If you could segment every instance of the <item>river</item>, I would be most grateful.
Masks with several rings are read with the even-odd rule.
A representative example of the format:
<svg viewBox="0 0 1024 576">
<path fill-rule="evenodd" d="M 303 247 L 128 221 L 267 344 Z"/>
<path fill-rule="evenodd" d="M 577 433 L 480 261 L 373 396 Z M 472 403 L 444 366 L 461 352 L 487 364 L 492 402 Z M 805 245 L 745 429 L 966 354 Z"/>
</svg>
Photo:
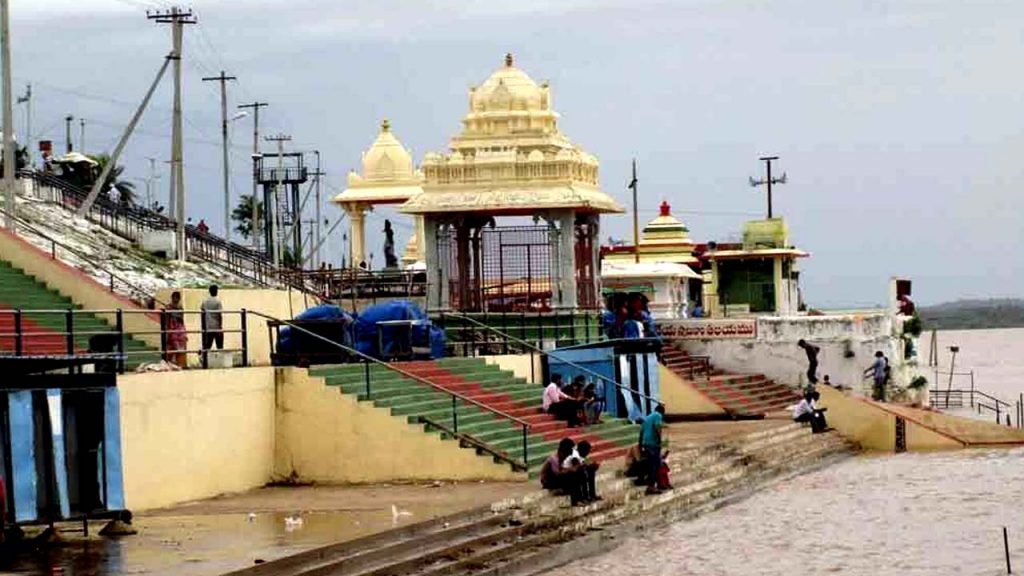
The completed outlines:
<svg viewBox="0 0 1024 576">
<path fill-rule="evenodd" d="M 558 570 L 559 576 L 613 574 L 617 576 L 664 575 L 746 575 L 783 576 L 812 574 L 928 576 L 962 574 L 993 575 L 1006 573 L 1001 527 L 1009 530 L 1010 553 L 1018 571 L 1024 567 L 1024 449 L 995 449 L 922 454 L 859 456 L 837 465 L 772 486 L 746 500 L 690 521 L 680 522 L 626 541 L 620 548 Z M 939 332 L 938 339 L 942 369 L 948 371 L 951 345 L 958 345 L 957 372 L 974 370 L 976 387 L 1010 402 L 1024 391 L 1024 329 Z M 922 336 L 922 360 L 927 360 L 929 334 Z M 954 380 L 955 388 L 968 381 Z"/>
</svg>

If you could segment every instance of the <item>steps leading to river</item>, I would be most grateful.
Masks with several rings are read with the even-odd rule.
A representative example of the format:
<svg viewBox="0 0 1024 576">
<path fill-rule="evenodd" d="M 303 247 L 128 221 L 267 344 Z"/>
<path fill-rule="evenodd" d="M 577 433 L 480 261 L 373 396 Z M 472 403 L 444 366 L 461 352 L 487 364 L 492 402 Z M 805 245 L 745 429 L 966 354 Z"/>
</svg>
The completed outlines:
<svg viewBox="0 0 1024 576">
<path fill-rule="evenodd" d="M 662 348 L 662 362 L 667 368 L 698 390 L 728 413 L 737 416 L 755 416 L 779 411 L 799 401 L 800 395 L 788 386 L 776 382 L 760 374 L 740 374 L 726 373 L 699 359 L 692 356 L 676 344 L 668 343 Z"/>
<path fill-rule="evenodd" d="M 563 437 L 570 437 L 575 441 L 588 440 L 592 446 L 592 456 L 597 462 L 621 457 L 638 436 L 638 427 L 623 420 L 604 416 L 601 424 L 569 429 L 566 424 L 541 411 L 542 388 L 482 360 L 471 358 L 451 358 L 435 361 L 393 363 L 393 367 L 433 383 L 442 391 L 383 366 L 371 365 L 369 394 L 365 382 L 365 366 L 360 364 L 312 368 L 309 373 L 324 378 L 327 384 L 340 386 L 344 393 L 358 395 L 359 400 L 372 401 L 376 407 L 389 408 L 393 415 L 404 416 L 412 423 L 420 423 L 423 417 L 450 430 L 456 428 L 452 418 L 452 397 L 445 390 L 459 394 L 483 405 L 529 423 L 530 427 L 526 437 L 527 460 L 530 473 L 535 474 Z M 513 421 L 462 400 L 457 400 L 457 431 L 508 456 L 512 460 L 523 462 L 523 428 Z M 441 436 L 449 437 L 446 430 Z"/>
<path fill-rule="evenodd" d="M 715 508 L 751 492 L 771 480 L 822 466 L 853 453 L 849 445 L 834 433 L 814 435 L 798 425 L 782 422 L 777 426 L 741 437 L 737 442 L 676 446 L 670 460 L 675 488 L 650 497 L 616 470 L 603 470 L 598 477 L 598 491 L 605 499 L 581 507 L 571 507 L 565 496 L 555 496 L 541 490 L 494 504 L 490 510 L 476 510 L 415 524 L 365 538 L 313 550 L 231 573 L 236 576 L 337 574 L 347 576 L 381 576 L 399 574 L 434 576 L 457 574 L 489 575 L 538 574 L 613 546 L 621 537 L 646 525 L 690 517 Z"/>
</svg>

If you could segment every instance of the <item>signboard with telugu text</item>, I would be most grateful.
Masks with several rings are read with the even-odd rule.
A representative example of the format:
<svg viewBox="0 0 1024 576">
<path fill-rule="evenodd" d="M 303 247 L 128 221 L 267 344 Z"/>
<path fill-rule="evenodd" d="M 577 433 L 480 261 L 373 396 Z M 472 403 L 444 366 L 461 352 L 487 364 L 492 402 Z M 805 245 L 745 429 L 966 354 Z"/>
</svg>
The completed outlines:
<svg viewBox="0 0 1024 576">
<path fill-rule="evenodd" d="M 717 339 L 754 339 L 757 333 L 756 319 L 693 319 L 664 322 L 659 325 L 659 331 L 662 336 L 668 338 L 708 340 Z"/>
</svg>

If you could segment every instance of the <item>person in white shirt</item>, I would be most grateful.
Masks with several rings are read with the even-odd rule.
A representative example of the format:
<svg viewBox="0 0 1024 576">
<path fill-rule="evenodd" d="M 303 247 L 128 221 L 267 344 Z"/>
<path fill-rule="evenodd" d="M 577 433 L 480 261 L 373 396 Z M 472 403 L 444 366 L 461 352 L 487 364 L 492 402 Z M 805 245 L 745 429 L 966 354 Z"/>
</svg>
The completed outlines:
<svg viewBox="0 0 1024 576">
<path fill-rule="evenodd" d="M 579 425 L 579 416 L 580 406 L 579 402 L 561 390 L 562 378 L 560 374 L 554 374 L 551 379 L 551 383 L 545 388 L 542 399 L 542 408 L 545 413 L 551 414 L 560 420 L 564 420 L 568 422 L 569 427 L 575 427 Z"/>
<path fill-rule="evenodd" d="M 829 429 L 824 415 L 825 409 L 823 408 L 819 409 L 816 405 L 816 401 L 820 398 L 820 394 L 816 391 L 808 391 L 799 403 L 794 407 L 793 418 L 794 422 L 806 422 L 810 424 L 813 433 L 825 432 Z"/>
</svg>

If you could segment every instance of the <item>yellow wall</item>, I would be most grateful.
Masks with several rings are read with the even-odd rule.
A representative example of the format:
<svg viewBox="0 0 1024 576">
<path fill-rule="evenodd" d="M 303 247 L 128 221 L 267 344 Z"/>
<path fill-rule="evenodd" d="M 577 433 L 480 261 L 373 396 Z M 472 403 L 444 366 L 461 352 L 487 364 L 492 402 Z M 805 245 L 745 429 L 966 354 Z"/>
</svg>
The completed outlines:
<svg viewBox="0 0 1024 576">
<path fill-rule="evenodd" d="M 666 404 L 666 415 L 696 415 L 725 414 L 724 410 L 694 387 L 659 362 L 658 369 L 658 375 L 661 394 L 661 401 Z"/>
<path fill-rule="evenodd" d="M 866 449 L 890 452 L 895 451 L 895 423 L 896 415 L 868 402 L 844 394 L 830 387 L 818 386 L 818 390 L 821 394 L 821 406 L 829 408 L 825 416 L 829 424 L 845 437 L 856 442 Z M 920 451 L 955 448 L 962 448 L 963 444 L 909 420 L 905 420 L 907 451 Z"/>
<path fill-rule="evenodd" d="M 242 309 L 259 312 L 287 321 L 308 308 L 318 304 L 313 299 L 297 291 L 267 289 L 226 289 L 219 290 L 219 296 L 225 311 L 236 311 Z M 250 365 L 263 366 L 270 364 L 270 334 L 266 319 L 250 314 L 247 322 Z M 207 289 L 181 289 L 183 301 L 183 308 L 187 311 L 198 311 L 202 302 L 209 296 Z M 189 332 L 188 350 L 200 349 L 201 320 L 199 314 L 186 314 L 186 325 Z M 223 318 L 224 330 L 238 330 L 240 326 L 240 315 L 232 313 L 224 313 Z M 226 333 L 224 345 L 226 349 L 241 349 L 241 335 L 237 333 Z M 173 289 L 163 289 L 158 292 L 158 299 L 167 302 Z M 189 356 L 189 364 L 196 367 L 200 361 L 197 353 Z"/>
<path fill-rule="evenodd" d="M 113 292 L 79 270 L 51 258 L 49 254 L 4 230 L 0 232 L 0 259 L 8 261 L 86 309 L 93 310 L 112 310 L 117 309 L 141 311 L 142 309 L 128 299 Z M 124 315 L 124 325 L 127 332 L 146 332 L 159 330 L 159 320 L 143 313 L 129 313 Z M 152 347 L 159 348 L 159 335 L 138 336 Z M 109 322 L 113 323 L 113 315 L 106 315 Z"/>
<path fill-rule="evenodd" d="M 337 387 L 326 386 L 322 378 L 310 377 L 305 369 L 281 368 L 277 370 L 276 450 L 274 465 L 275 478 L 296 477 L 301 480 L 322 483 L 361 483 L 391 481 L 448 479 L 453 480 L 513 480 L 526 478 L 523 474 L 514 473 L 507 463 L 494 463 L 491 459 L 477 456 L 474 450 L 459 448 L 457 442 L 441 440 L 437 434 L 425 434 L 421 427 L 408 424 L 403 417 L 391 415 L 390 410 L 375 407 L 370 402 L 358 402 L 354 395 L 343 395 Z"/>
<path fill-rule="evenodd" d="M 140 510 L 169 506 L 178 503 L 262 486 L 271 479 L 274 445 L 274 372 L 271 367 L 242 369 L 130 374 L 119 377 L 121 431 L 126 500 L 129 509 Z"/>
<path fill-rule="evenodd" d="M 516 377 L 525 379 L 528 382 L 536 384 L 542 384 L 543 374 L 541 358 L 541 354 L 535 354 L 532 356 L 528 354 L 516 355 L 505 355 L 485 356 L 483 357 L 487 365 L 498 365 L 502 370 L 511 371 Z M 533 363 L 532 373 L 531 371 L 531 358 Z"/>
</svg>

